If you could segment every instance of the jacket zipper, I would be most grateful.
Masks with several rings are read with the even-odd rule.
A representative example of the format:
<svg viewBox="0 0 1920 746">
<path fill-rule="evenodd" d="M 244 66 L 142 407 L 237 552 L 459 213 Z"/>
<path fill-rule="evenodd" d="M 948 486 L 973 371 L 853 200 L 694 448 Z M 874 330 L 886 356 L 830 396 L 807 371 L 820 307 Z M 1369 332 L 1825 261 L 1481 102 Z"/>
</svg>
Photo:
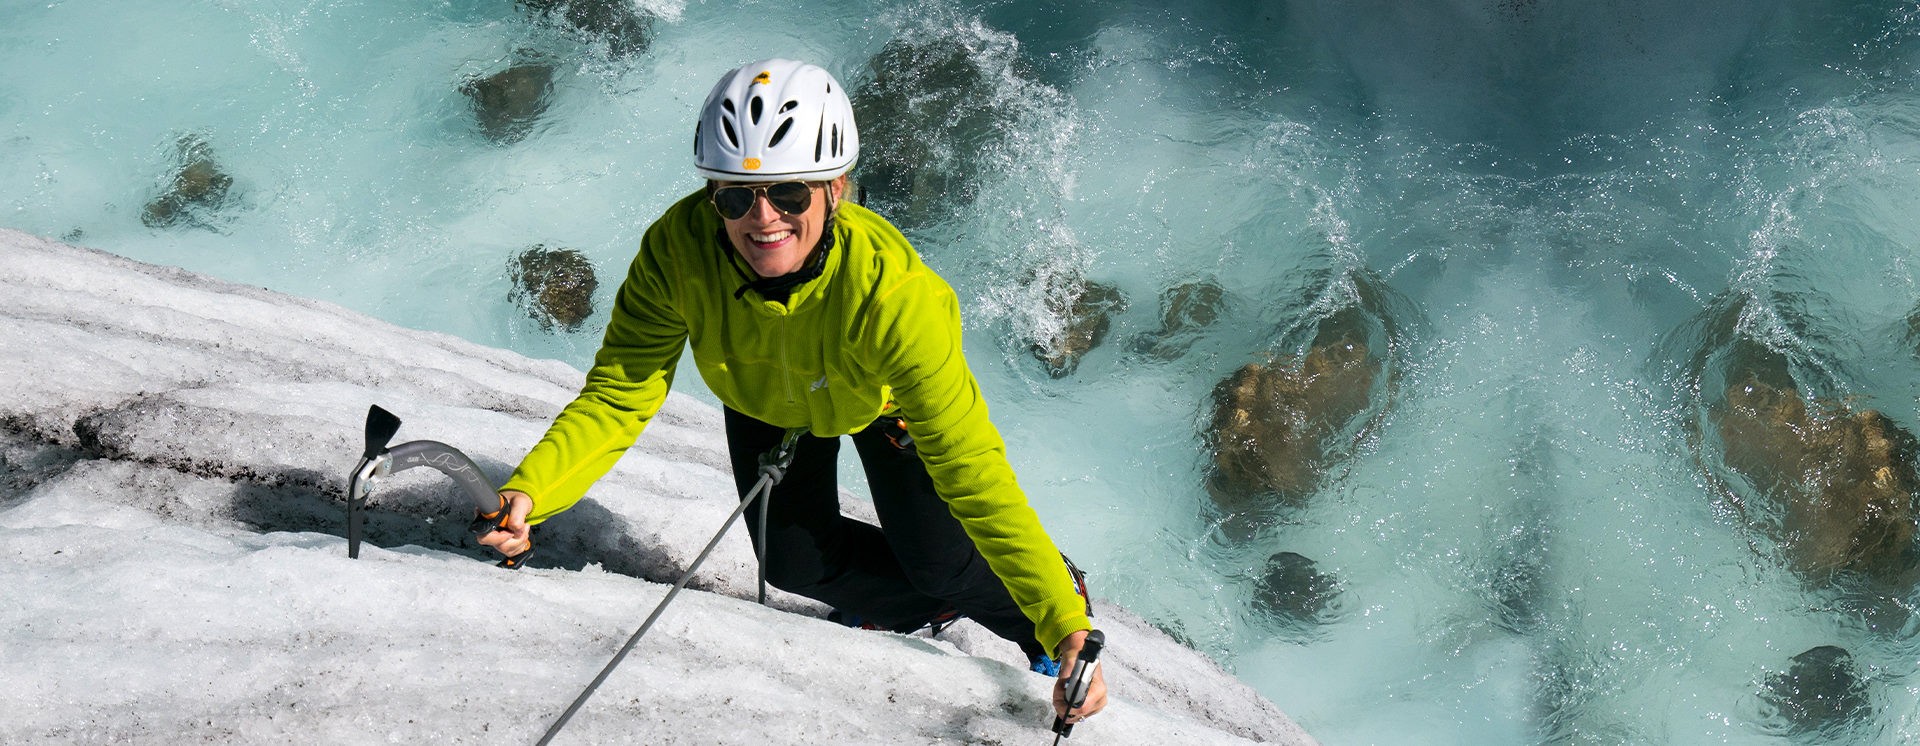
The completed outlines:
<svg viewBox="0 0 1920 746">
<path fill-rule="evenodd" d="M 789 341 L 792 336 L 788 333 L 790 320 L 788 316 L 782 315 L 780 327 L 780 365 L 787 395 L 787 403 L 792 404 L 797 403 L 795 382 L 789 356 Z"/>
</svg>

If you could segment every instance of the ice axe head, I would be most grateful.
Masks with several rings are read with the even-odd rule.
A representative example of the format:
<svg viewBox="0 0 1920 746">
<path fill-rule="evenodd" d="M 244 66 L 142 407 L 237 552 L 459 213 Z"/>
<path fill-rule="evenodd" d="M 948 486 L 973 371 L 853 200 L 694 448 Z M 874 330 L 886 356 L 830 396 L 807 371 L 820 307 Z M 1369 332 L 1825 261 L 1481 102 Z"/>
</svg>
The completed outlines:
<svg viewBox="0 0 1920 746">
<path fill-rule="evenodd" d="M 363 533 L 364 508 L 372 479 L 384 463 L 388 444 L 397 433 L 401 423 L 398 417 L 376 405 L 371 404 L 365 424 L 365 447 L 362 460 L 350 477 L 347 504 L 347 533 L 349 558 L 357 558 Z"/>
<path fill-rule="evenodd" d="M 373 459 L 385 451 L 387 445 L 396 434 L 401 424 L 400 418 L 376 405 L 370 405 L 365 427 L 365 448 L 363 459 Z"/>
</svg>

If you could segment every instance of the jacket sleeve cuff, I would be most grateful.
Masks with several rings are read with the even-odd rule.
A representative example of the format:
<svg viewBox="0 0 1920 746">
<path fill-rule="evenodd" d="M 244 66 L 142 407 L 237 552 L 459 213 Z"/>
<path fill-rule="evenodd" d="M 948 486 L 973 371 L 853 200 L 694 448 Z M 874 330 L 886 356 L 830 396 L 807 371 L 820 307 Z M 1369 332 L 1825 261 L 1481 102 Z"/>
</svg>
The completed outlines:
<svg viewBox="0 0 1920 746">
<path fill-rule="evenodd" d="M 1076 632 L 1094 629 L 1090 619 L 1083 614 L 1075 617 L 1062 619 L 1046 624 L 1036 625 L 1036 639 L 1050 655 L 1057 655 L 1058 646 L 1068 636 Z"/>
</svg>

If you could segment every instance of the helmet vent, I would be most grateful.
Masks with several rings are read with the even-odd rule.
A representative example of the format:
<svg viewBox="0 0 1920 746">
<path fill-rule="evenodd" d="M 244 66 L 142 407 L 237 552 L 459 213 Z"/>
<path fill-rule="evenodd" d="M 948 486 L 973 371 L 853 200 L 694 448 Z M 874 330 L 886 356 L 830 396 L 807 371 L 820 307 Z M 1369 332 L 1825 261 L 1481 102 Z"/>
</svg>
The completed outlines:
<svg viewBox="0 0 1920 746">
<path fill-rule="evenodd" d="M 722 99 L 721 104 L 722 108 L 729 114 L 737 115 L 737 111 L 731 99 Z"/>
<path fill-rule="evenodd" d="M 730 118 L 723 118 L 721 122 L 724 132 L 729 144 L 736 148 L 741 145 Z"/>
<path fill-rule="evenodd" d="M 816 144 L 814 158 L 817 163 L 821 159 L 825 136 L 825 123 L 823 119 L 819 130 L 816 135 Z"/>
<path fill-rule="evenodd" d="M 778 145 L 786 135 L 793 124 L 794 119 L 790 117 L 785 119 L 775 131 L 768 142 L 768 147 L 772 147 Z"/>
<path fill-rule="evenodd" d="M 797 100 L 789 100 L 778 109 L 777 114 L 783 114 L 798 107 L 799 103 Z"/>
<path fill-rule="evenodd" d="M 841 155 L 841 148 L 842 142 L 841 133 L 841 129 L 836 122 L 832 129 L 832 145 L 831 152 L 833 156 L 837 158 Z"/>
<path fill-rule="evenodd" d="M 755 96 L 749 102 L 749 118 L 750 122 L 756 125 L 760 123 L 763 110 L 763 101 L 761 97 Z"/>
</svg>

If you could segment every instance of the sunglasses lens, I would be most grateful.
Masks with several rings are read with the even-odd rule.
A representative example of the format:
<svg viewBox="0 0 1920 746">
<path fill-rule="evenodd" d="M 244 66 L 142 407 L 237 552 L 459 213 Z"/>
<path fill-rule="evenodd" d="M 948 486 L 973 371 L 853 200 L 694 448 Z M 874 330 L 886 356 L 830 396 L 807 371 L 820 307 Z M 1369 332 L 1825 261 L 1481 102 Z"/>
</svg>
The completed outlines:
<svg viewBox="0 0 1920 746">
<path fill-rule="evenodd" d="M 805 182 L 782 182 L 767 186 L 765 190 L 769 203 L 781 212 L 790 215 L 805 212 L 811 204 L 811 188 Z"/>
<path fill-rule="evenodd" d="M 713 193 L 712 201 L 721 216 L 730 220 L 736 220 L 745 216 L 752 208 L 757 198 L 754 189 L 743 187 L 722 187 Z"/>
<path fill-rule="evenodd" d="M 739 220 L 753 210 L 758 195 L 764 194 L 770 205 L 781 213 L 792 215 L 805 212 L 811 204 L 811 188 L 807 183 L 794 181 L 776 183 L 758 187 L 732 186 L 719 188 L 713 192 L 712 202 L 724 219 Z"/>
</svg>

